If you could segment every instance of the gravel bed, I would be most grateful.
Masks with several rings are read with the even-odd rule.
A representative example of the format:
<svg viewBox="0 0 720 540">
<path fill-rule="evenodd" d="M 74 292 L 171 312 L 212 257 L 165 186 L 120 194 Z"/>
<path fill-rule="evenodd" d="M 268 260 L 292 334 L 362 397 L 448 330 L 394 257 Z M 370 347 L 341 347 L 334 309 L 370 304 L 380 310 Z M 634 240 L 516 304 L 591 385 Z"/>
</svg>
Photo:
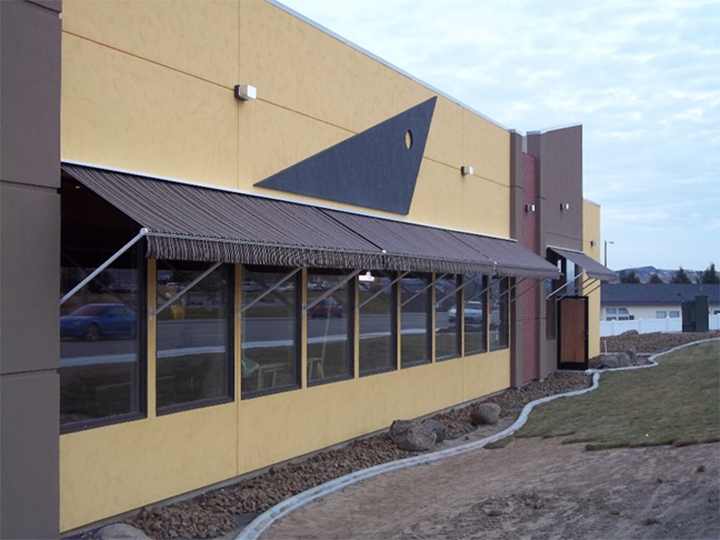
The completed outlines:
<svg viewBox="0 0 720 540">
<path fill-rule="evenodd" d="M 272 468 L 263 475 L 240 482 L 230 487 L 210 492 L 188 500 L 149 510 L 145 508 L 126 522 L 156 539 L 187 538 L 213 538 L 248 521 L 283 500 L 318 485 L 361 469 L 412 456 L 417 454 L 398 449 L 386 433 L 356 440 L 341 448 L 320 453 L 304 461 Z M 519 389 L 512 389 L 483 400 L 500 405 L 502 417 L 517 414 L 525 404 L 543 397 L 589 386 L 592 378 L 582 373 L 565 373 L 555 373 L 542 381 L 535 381 Z M 448 426 L 448 438 L 458 438 L 476 429 L 470 420 L 469 405 L 433 416 Z"/>
<path fill-rule="evenodd" d="M 720 338 L 720 330 L 716 330 L 704 333 L 663 333 L 659 332 L 644 334 L 638 334 L 637 331 L 631 330 L 617 336 L 613 336 L 601 338 L 601 352 L 623 352 L 627 350 L 630 345 L 634 345 L 638 353 L 655 353 L 664 351 L 691 342 L 714 338 Z"/>
</svg>

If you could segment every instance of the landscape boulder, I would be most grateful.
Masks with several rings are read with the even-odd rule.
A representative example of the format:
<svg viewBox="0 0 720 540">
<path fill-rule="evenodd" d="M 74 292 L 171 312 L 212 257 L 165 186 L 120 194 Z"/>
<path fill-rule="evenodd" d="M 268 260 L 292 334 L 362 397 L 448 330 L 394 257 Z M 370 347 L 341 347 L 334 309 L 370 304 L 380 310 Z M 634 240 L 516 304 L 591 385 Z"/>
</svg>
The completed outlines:
<svg viewBox="0 0 720 540">
<path fill-rule="evenodd" d="M 631 366 L 632 365 L 634 365 L 638 364 L 638 360 L 637 351 L 636 347 L 633 345 L 631 345 L 627 348 L 626 353 L 629 357 Z"/>
<path fill-rule="evenodd" d="M 598 367 L 601 369 L 609 369 L 627 367 L 639 364 L 637 350 L 634 345 L 630 345 L 625 352 L 603 355 L 602 360 Z"/>
<path fill-rule="evenodd" d="M 436 434 L 436 442 L 439 443 L 444 441 L 447 437 L 447 426 L 443 423 L 437 420 L 431 419 L 426 419 L 421 423 Z"/>
<path fill-rule="evenodd" d="M 492 403 L 483 402 L 473 405 L 470 411 L 470 416 L 473 423 L 477 425 L 496 424 L 499 419 L 501 409 L 499 405 Z"/>
<path fill-rule="evenodd" d="M 628 354 L 624 352 L 616 353 L 603 355 L 602 360 L 598 367 L 600 369 L 612 369 L 617 368 L 626 367 L 630 366 L 630 358 Z"/>
<path fill-rule="evenodd" d="M 400 449 L 410 451 L 426 451 L 433 447 L 437 439 L 437 435 L 435 431 L 428 426 L 419 421 L 413 420 L 397 420 L 392 423 L 389 433 L 392 440 Z"/>
<path fill-rule="evenodd" d="M 117 523 L 103 527 L 96 532 L 93 537 L 96 540 L 152 540 L 139 529 L 127 524 L 121 523 Z"/>
</svg>

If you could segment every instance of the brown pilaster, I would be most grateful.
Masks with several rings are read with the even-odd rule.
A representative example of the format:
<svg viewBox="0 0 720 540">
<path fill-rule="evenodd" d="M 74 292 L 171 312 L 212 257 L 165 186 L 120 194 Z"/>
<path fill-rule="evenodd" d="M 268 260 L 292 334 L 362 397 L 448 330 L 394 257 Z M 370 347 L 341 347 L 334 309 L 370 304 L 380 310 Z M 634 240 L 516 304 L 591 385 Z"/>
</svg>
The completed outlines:
<svg viewBox="0 0 720 540">
<path fill-rule="evenodd" d="M 60 219 L 58 188 L 60 177 L 60 96 L 61 42 L 60 0 L 0 0 L 0 115 L 2 119 L 0 133 L 0 509 L 0 538 L 55 538 L 59 536 L 59 332 L 58 326 Z"/>
</svg>

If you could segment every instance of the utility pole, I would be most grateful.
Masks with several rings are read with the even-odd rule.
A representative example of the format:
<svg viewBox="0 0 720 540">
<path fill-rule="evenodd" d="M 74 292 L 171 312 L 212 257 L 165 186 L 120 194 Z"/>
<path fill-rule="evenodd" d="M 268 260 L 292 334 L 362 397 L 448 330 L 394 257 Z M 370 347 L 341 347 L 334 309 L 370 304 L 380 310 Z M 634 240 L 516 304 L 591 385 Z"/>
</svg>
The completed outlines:
<svg viewBox="0 0 720 540">
<path fill-rule="evenodd" d="M 614 244 L 614 241 L 606 241 L 608 240 L 604 241 L 604 265 L 607 266 L 607 248 L 608 244 Z"/>
</svg>

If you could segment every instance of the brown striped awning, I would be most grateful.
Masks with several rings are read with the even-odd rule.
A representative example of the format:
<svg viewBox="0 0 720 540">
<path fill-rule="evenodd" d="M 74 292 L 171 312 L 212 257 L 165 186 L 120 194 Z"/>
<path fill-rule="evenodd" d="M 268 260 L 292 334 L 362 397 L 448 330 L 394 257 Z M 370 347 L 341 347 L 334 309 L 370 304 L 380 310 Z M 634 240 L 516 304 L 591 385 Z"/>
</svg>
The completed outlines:
<svg viewBox="0 0 720 540">
<path fill-rule="evenodd" d="M 563 248 L 552 246 L 548 246 L 549 250 L 581 267 L 589 278 L 596 279 L 607 282 L 613 282 L 618 280 L 617 274 L 613 271 L 590 257 L 585 253 L 567 248 Z"/>
<path fill-rule="evenodd" d="M 333 210 L 310 205 L 252 195 L 63 162 L 62 170 L 110 203 L 147 230 L 147 257 L 156 259 L 208 261 L 293 267 L 394 270 L 402 271 L 495 275 L 544 278 L 558 276 L 557 268 L 514 241 L 486 237 L 388 219 Z"/>
</svg>

